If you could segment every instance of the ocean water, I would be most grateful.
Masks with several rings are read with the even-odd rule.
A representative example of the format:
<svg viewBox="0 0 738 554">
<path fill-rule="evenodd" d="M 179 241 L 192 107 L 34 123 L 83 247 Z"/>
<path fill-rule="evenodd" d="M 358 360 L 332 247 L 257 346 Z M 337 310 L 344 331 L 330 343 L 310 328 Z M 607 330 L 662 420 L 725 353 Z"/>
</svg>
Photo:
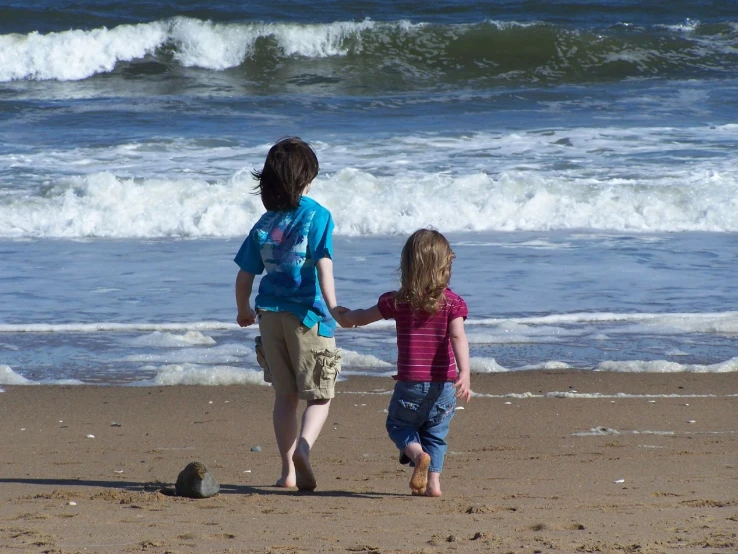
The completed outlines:
<svg viewBox="0 0 738 554">
<path fill-rule="evenodd" d="M 297 134 L 315 146 L 322 169 L 309 194 L 330 209 L 335 219 L 335 269 L 340 304 L 365 308 L 398 283 L 399 251 L 408 233 L 431 225 L 448 235 L 457 256 L 451 286 L 469 302 L 468 332 L 474 373 L 558 369 L 634 372 L 738 372 L 738 3 L 713 1 L 553 0 L 326 1 L 162 2 L 11 0 L 0 7 L 0 383 L 217 384 L 260 382 L 252 346 L 256 331 L 235 326 L 233 255 L 263 209 L 250 176 L 278 137 Z M 336 333 L 344 360 L 344 375 L 391 375 L 395 353 L 391 322 Z"/>
</svg>

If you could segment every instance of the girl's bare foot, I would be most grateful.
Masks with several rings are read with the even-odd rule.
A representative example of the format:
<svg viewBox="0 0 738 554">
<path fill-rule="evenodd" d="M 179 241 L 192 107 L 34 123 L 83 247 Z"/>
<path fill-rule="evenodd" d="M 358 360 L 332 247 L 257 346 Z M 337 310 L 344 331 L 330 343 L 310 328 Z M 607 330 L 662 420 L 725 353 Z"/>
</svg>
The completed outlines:
<svg viewBox="0 0 738 554">
<path fill-rule="evenodd" d="M 440 483 L 440 472 L 429 472 L 426 491 L 424 495 L 431 497 L 438 497 L 442 496 L 442 493 Z"/>
<path fill-rule="evenodd" d="M 298 446 L 292 458 L 295 466 L 296 478 L 296 485 L 299 491 L 313 491 L 318 486 L 309 460 L 309 451 L 306 452 L 305 449 Z"/>
<path fill-rule="evenodd" d="M 428 470 L 430 465 L 431 459 L 430 455 L 422 451 L 415 460 L 415 467 L 410 482 L 410 486 L 412 495 L 421 496 L 426 494 L 428 479 Z"/>
</svg>

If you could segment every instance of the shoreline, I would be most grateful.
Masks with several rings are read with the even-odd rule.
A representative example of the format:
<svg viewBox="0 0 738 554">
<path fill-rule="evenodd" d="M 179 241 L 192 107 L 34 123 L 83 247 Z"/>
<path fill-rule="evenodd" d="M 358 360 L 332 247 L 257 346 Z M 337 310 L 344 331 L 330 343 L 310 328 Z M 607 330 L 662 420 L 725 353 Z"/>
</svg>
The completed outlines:
<svg viewBox="0 0 738 554">
<path fill-rule="evenodd" d="M 618 552 L 732 552 L 738 545 L 734 529 L 738 516 L 736 460 L 738 453 L 738 381 L 733 374 L 641 374 L 555 371 L 472 374 L 472 387 L 478 395 L 456 413 L 449 436 L 449 452 L 442 476 L 443 498 L 435 499 L 410 497 L 408 468 L 397 464 L 397 453 L 383 430 L 392 378 L 358 377 L 339 383 L 330 415 L 311 456 L 319 486 L 313 495 L 273 487 L 280 466 L 271 426 L 272 391 L 266 386 L 3 386 L 0 403 L 2 453 L 0 550 L 62 554 L 126 552 L 182 553 L 301 552 Z M 168 496 L 157 491 L 173 484 L 179 472 L 192 460 L 204 463 L 222 486 L 219 496 L 199 500 Z M 544 396 L 548 393 L 571 390 L 611 396 L 595 398 Z M 619 393 L 642 396 L 612 397 Z"/>
</svg>

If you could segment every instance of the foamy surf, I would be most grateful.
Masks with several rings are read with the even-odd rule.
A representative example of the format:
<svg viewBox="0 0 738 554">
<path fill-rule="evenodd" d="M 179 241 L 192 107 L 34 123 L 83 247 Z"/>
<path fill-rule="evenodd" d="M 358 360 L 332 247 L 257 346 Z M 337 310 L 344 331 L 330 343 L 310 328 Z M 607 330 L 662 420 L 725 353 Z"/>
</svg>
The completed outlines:
<svg viewBox="0 0 738 554">
<path fill-rule="evenodd" d="M 661 186 L 642 183 L 580 182 L 577 178 L 513 171 L 492 176 L 482 173 L 454 177 L 446 175 L 397 175 L 379 178 L 368 173 L 346 170 L 318 179 L 311 195 L 333 212 L 338 236 L 405 234 L 429 224 L 447 232 L 534 231 L 586 228 L 607 231 L 644 233 L 649 232 L 705 231 L 727 233 L 738 232 L 738 209 L 734 206 L 738 191 L 735 174 L 721 177 L 694 175 L 682 185 L 672 183 Z M 263 210 L 258 198 L 250 194 L 254 183 L 243 178 L 216 183 L 196 180 L 119 178 L 108 172 L 70 179 L 56 190 L 35 198 L 7 196 L 0 201 L 0 238 L 147 238 L 178 237 L 204 238 L 244 236 Z M 422 197 L 415 194 L 419 185 L 427 192 Z"/>
</svg>

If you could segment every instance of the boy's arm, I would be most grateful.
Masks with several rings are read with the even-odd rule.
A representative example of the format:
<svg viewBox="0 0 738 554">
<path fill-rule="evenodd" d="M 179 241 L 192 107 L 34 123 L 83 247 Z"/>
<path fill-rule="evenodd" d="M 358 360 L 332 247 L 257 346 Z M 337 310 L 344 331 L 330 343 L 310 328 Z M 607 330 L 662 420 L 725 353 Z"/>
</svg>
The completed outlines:
<svg viewBox="0 0 738 554">
<path fill-rule="evenodd" d="M 339 309 L 336 298 L 334 277 L 333 272 L 333 263 L 331 257 L 324 257 L 316 262 L 319 284 L 323 297 L 332 316 L 342 327 L 346 326 L 343 320 L 343 311 Z"/>
<path fill-rule="evenodd" d="M 245 327 L 254 323 L 256 319 L 256 314 L 250 305 L 250 299 L 255 275 L 240 269 L 236 277 L 235 292 L 237 308 L 238 312 L 237 317 L 237 322 L 241 327 Z"/>
<path fill-rule="evenodd" d="M 451 343 L 455 358 L 459 374 L 453 386 L 457 389 L 456 397 L 463 399 L 468 402 L 471 396 L 470 379 L 469 351 L 468 342 L 465 332 L 464 325 L 464 317 L 459 317 L 452 320 L 449 327 Z"/>
<path fill-rule="evenodd" d="M 316 262 L 319 283 L 322 294 L 328 308 L 332 312 L 337 305 L 333 269 L 333 260 L 329 257 L 324 257 Z"/>
</svg>

